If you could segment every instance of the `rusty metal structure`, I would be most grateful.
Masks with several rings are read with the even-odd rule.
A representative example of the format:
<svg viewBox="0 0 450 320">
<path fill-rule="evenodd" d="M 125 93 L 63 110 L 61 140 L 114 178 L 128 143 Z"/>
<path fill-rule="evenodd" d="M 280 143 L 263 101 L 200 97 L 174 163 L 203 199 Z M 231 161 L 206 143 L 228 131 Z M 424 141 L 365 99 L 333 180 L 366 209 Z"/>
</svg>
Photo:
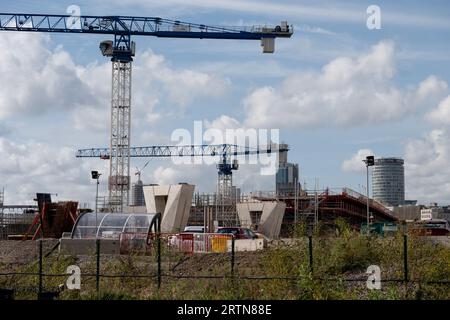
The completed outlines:
<svg viewBox="0 0 450 320">
<path fill-rule="evenodd" d="M 44 201 L 38 204 L 39 210 L 32 223 L 23 237 L 24 239 L 28 239 L 32 235 L 32 240 L 36 240 L 39 236 L 42 238 L 61 238 L 64 232 L 71 232 L 78 216 L 78 210 L 77 212 L 78 203 L 70 201 L 54 203 Z"/>
</svg>

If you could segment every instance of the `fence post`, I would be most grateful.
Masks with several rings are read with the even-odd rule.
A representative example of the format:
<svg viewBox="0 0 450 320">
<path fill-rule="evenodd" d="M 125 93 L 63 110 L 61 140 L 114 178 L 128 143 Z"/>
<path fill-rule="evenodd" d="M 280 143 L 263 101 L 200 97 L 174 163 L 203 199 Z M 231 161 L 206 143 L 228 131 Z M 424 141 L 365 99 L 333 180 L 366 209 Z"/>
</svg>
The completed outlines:
<svg viewBox="0 0 450 320">
<path fill-rule="evenodd" d="M 156 240 L 157 248 L 158 269 L 158 289 L 161 288 L 161 232 L 158 230 L 156 234 L 157 236 Z"/>
<path fill-rule="evenodd" d="M 97 293 L 99 293 L 100 287 L 100 248 L 101 250 L 100 243 L 100 239 L 96 239 L 96 289 Z"/>
<path fill-rule="evenodd" d="M 161 218 L 159 217 L 157 221 L 157 278 L 158 284 L 157 282 L 158 288 L 159 290 L 161 286 Z"/>
<path fill-rule="evenodd" d="M 309 250 L 309 263 L 311 275 L 313 272 L 313 248 L 312 235 L 308 236 Z"/>
<path fill-rule="evenodd" d="M 409 280 L 408 269 L 408 249 L 407 234 L 404 234 L 403 237 L 403 246 L 404 272 L 404 281 L 406 284 Z"/>
<path fill-rule="evenodd" d="M 43 248 L 42 239 L 40 239 L 39 242 L 39 280 L 38 289 L 39 297 L 40 297 L 43 291 Z"/>
<path fill-rule="evenodd" d="M 232 278 L 234 278 L 234 274 L 235 258 L 235 239 L 234 235 L 232 235 L 231 244 L 231 274 Z"/>
</svg>

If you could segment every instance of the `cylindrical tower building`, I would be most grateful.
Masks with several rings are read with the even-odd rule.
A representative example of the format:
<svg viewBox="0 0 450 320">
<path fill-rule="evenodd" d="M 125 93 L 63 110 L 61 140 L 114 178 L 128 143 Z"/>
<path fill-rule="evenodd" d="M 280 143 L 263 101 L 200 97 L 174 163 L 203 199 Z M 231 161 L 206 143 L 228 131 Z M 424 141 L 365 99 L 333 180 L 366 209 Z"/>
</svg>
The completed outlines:
<svg viewBox="0 0 450 320">
<path fill-rule="evenodd" d="M 404 160 L 400 158 L 380 158 L 375 160 L 375 165 L 373 166 L 372 177 L 372 191 L 374 200 L 378 201 L 388 206 L 395 206 L 402 205 L 405 200 L 405 189 L 404 166 Z"/>
</svg>

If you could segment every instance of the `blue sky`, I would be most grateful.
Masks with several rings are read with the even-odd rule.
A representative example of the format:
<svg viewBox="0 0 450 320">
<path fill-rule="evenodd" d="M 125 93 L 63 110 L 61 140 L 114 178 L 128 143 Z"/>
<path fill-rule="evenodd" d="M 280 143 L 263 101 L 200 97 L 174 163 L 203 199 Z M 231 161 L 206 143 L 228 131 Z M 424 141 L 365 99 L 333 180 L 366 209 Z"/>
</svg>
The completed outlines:
<svg viewBox="0 0 450 320">
<path fill-rule="evenodd" d="M 450 144 L 449 140 L 450 108 L 449 90 L 450 48 L 450 7 L 446 1 L 274 1 L 233 0 L 155 1 L 134 0 L 89 1 L 0 1 L 1 12 L 65 14 L 68 5 L 79 5 L 83 15 L 127 15 L 154 16 L 212 25 L 244 25 L 277 24 L 284 19 L 294 26 L 295 34 L 291 39 L 277 39 L 275 55 L 261 54 L 259 43 L 250 41 L 193 40 L 136 38 L 138 54 L 134 62 L 133 85 L 134 98 L 132 145 L 170 144 L 170 134 L 177 128 L 192 130 L 194 120 L 202 120 L 211 127 L 278 128 L 283 141 L 291 146 L 290 161 L 299 163 L 301 180 L 311 187 L 318 176 L 321 185 L 335 188 L 347 186 L 361 192 L 366 177 L 360 160 L 369 151 L 378 156 L 405 157 L 407 197 L 427 202 L 450 203 Z M 108 145 L 110 63 L 99 54 L 98 45 L 105 37 L 86 35 L 0 33 L 2 45 L 0 91 L 0 154 L 4 160 L 0 166 L 0 186 L 5 185 L 7 202 L 28 202 L 36 191 L 58 193 L 60 199 L 72 199 L 92 203 L 95 185 L 89 178 L 89 171 L 94 168 L 107 172 L 107 162 L 73 159 L 74 149 Z M 144 183 L 174 183 L 188 181 L 197 185 L 200 192 L 214 192 L 216 174 L 214 166 L 178 167 L 167 161 L 152 161 L 143 174 Z M 235 180 L 245 191 L 274 189 L 274 177 L 259 176 L 257 167 L 244 165 L 235 175 Z M 381 30 L 368 30 L 366 9 L 373 3 L 381 8 Z M 138 160 L 132 162 L 132 168 L 142 166 L 146 161 Z"/>
</svg>

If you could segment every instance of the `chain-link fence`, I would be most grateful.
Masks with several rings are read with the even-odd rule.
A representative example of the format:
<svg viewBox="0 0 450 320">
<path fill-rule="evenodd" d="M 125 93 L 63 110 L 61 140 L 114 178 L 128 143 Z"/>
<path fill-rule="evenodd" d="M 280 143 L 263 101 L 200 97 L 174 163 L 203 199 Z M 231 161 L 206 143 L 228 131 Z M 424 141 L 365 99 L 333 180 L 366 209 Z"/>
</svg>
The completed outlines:
<svg viewBox="0 0 450 320">
<path fill-rule="evenodd" d="M 319 292 L 326 298 L 339 298 L 338 291 L 349 292 L 350 288 L 358 288 L 355 292 L 368 291 L 367 298 L 377 298 L 367 286 L 378 281 L 383 285 L 402 289 L 403 295 L 393 295 L 392 298 L 416 298 L 422 288 L 432 286 L 437 293 L 444 292 L 442 298 L 448 298 L 450 271 L 449 249 L 441 245 L 425 244 L 415 238 L 410 241 L 407 235 L 389 238 L 377 237 L 363 237 L 344 239 L 329 237 L 307 237 L 274 244 L 257 251 L 242 251 L 242 242 L 228 235 L 210 234 L 173 235 L 154 233 L 150 237 L 128 234 L 120 235 L 120 254 L 105 254 L 108 244 L 108 239 L 97 239 L 90 254 L 75 256 L 58 253 L 58 240 L 40 240 L 32 243 L 28 242 L 21 261 L 0 264 L 0 296 L 4 298 L 45 299 L 58 297 L 67 299 L 90 298 L 94 299 L 105 293 L 114 292 L 113 297 L 144 298 L 258 298 L 277 297 L 281 299 L 286 295 L 291 298 L 321 298 L 321 294 L 314 296 L 314 292 Z M 365 272 L 369 266 L 379 266 L 382 275 Z M 334 290 L 332 295 L 327 288 Z M 306 295 L 308 289 L 312 295 Z"/>
</svg>

